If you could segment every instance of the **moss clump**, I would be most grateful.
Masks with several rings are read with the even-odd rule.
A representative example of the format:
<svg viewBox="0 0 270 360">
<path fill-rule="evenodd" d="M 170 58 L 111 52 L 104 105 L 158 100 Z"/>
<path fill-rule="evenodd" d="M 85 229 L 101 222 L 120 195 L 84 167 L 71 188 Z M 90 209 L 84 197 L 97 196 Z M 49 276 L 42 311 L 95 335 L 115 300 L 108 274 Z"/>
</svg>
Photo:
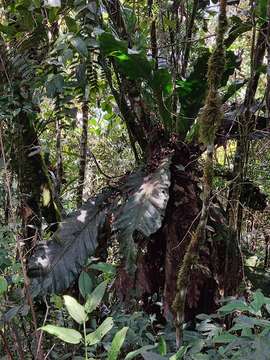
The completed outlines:
<svg viewBox="0 0 270 360">
<path fill-rule="evenodd" d="M 223 42 L 225 32 L 227 27 L 226 12 L 221 8 L 219 19 L 219 24 L 217 34 L 216 47 L 209 59 L 208 66 L 207 83 L 208 81 L 208 93 L 205 104 L 203 110 L 199 116 L 200 133 L 199 137 L 201 142 L 205 144 L 210 144 L 214 142 L 215 134 L 222 121 L 221 104 L 220 96 L 218 92 L 218 88 L 220 84 L 223 75 L 225 64 L 225 54 Z"/>
<path fill-rule="evenodd" d="M 199 134 L 199 138 L 202 143 L 207 144 L 212 143 L 216 132 L 221 123 L 222 119 L 222 114 L 220 109 L 221 107 L 221 101 L 219 95 L 216 90 L 213 90 L 208 92 L 206 103 L 205 107 L 199 117 L 200 130 Z"/>
</svg>

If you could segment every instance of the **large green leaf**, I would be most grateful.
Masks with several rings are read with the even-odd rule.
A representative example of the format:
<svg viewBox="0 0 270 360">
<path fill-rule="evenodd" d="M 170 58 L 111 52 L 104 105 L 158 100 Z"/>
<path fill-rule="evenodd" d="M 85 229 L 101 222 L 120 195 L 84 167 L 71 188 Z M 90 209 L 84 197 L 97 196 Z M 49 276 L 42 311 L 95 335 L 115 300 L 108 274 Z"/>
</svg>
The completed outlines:
<svg viewBox="0 0 270 360">
<path fill-rule="evenodd" d="M 136 230 L 142 233 L 147 237 L 156 232 L 161 227 L 169 197 L 170 177 L 170 158 L 165 158 L 155 172 L 145 177 L 142 172 L 136 173 L 130 176 L 126 185 L 128 189 L 129 196 L 125 204 L 120 209 L 116 215 L 116 220 L 113 228 L 118 232 L 118 236 L 122 252 L 127 262 L 127 268 L 130 272 L 134 271 L 133 265 L 135 264 L 136 248 L 133 238 L 133 234 Z"/>
<path fill-rule="evenodd" d="M 88 346 L 94 345 L 100 342 L 105 335 L 112 329 L 113 325 L 113 318 L 109 317 L 110 318 L 105 319 L 101 325 L 93 332 L 87 335 L 86 338 L 86 342 Z"/>
<path fill-rule="evenodd" d="M 100 195 L 93 199 L 91 199 L 79 210 L 72 214 L 63 221 L 54 235 L 51 241 L 40 243 L 36 248 L 32 256 L 29 260 L 28 267 L 29 276 L 36 279 L 32 279 L 32 289 L 44 293 L 60 292 L 62 290 L 67 288 L 80 272 L 88 257 L 93 254 L 97 246 L 99 229 L 103 226 L 106 215 L 106 199 L 111 194 L 107 192 Z"/>
<path fill-rule="evenodd" d="M 133 79 L 143 79 L 150 80 L 153 67 L 152 62 L 147 59 L 146 55 L 140 52 L 136 51 L 129 50 L 126 42 L 120 40 L 115 37 L 111 34 L 103 32 L 99 37 L 100 48 L 103 54 L 114 58 L 119 66 L 119 68 L 128 78 Z"/>
<path fill-rule="evenodd" d="M 120 39 L 115 38 L 112 34 L 104 32 L 99 36 L 100 47 L 101 51 L 105 54 L 103 55 L 110 55 L 114 52 L 119 51 L 127 53 L 128 49 L 127 42 L 119 40 Z"/>
<path fill-rule="evenodd" d="M 82 339 L 82 335 L 77 331 L 76 330 L 52 325 L 46 325 L 40 328 L 40 329 L 52 335 L 56 336 L 63 341 L 68 343 L 75 344 L 79 344 Z"/>
<path fill-rule="evenodd" d="M 130 54 L 120 51 L 118 51 L 111 54 L 116 60 L 122 72 L 129 78 L 133 80 L 140 79 L 144 79 L 150 81 L 151 81 L 151 78 L 152 64 L 144 55 L 140 53 L 136 54 Z"/>
</svg>

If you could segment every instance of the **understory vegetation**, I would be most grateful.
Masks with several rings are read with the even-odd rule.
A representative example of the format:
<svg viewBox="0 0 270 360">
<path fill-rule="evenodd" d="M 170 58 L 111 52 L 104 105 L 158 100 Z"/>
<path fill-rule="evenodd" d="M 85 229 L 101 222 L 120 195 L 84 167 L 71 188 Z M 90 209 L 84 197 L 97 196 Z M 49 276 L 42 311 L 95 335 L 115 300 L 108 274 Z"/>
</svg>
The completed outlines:
<svg viewBox="0 0 270 360">
<path fill-rule="evenodd" d="M 66 360 L 120 359 L 169 360 L 270 359 L 270 141 L 270 0 L 214 0 L 132 0 L 1 0 L 0 6 L 0 360 Z"/>
</svg>

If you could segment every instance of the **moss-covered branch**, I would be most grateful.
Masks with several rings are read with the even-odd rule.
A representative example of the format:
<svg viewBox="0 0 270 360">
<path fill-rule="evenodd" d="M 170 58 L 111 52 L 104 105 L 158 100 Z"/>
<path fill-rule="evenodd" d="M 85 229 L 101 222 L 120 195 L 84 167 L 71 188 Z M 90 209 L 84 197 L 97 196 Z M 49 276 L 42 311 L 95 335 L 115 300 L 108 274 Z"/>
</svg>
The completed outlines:
<svg viewBox="0 0 270 360">
<path fill-rule="evenodd" d="M 224 41 L 224 36 L 227 24 L 226 13 L 226 0 L 220 0 L 220 12 L 219 14 L 215 49 L 210 57 L 208 65 L 208 93 L 206 98 L 205 105 L 199 117 L 200 135 L 200 139 L 207 146 L 206 157 L 204 166 L 203 189 L 203 201 L 200 219 L 199 223 L 186 252 L 182 265 L 179 271 L 177 282 L 177 293 L 174 301 L 173 308 L 176 314 L 176 338 L 177 346 L 181 345 L 182 337 L 182 327 L 184 320 L 184 314 L 186 298 L 186 294 L 189 283 L 191 270 L 194 264 L 196 264 L 200 245 L 204 242 L 209 209 L 213 175 L 213 157 L 215 134 L 222 120 L 221 101 L 218 89 L 223 74 L 225 62 Z"/>
</svg>

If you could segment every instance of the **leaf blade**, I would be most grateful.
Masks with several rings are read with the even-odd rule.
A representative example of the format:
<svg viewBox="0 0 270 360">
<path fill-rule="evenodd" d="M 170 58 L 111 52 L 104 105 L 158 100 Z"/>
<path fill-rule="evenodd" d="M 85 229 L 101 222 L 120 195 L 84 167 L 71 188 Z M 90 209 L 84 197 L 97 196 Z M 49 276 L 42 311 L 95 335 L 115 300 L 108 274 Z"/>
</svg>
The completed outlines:
<svg viewBox="0 0 270 360">
<path fill-rule="evenodd" d="M 73 344 L 79 344 L 82 339 L 82 336 L 77 330 L 60 327 L 52 325 L 46 325 L 40 328 L 40 329 L 48 333 L 57 337 L 61 340 L 68 343 Z"/>
<path fill-rule="evenodd" d="M 68 295 L 65 295 L 64 298 L 64 302 L 70 316 L 79 324 L 80 324 L 84 323 L 87 319 L 87 315 L 83 306 L 77 302 L 77 300 L 72 297 Z"/>
<path fill-rule="evenodd" d="M 103 322 L 95 331 L 87 335 L 85 339 L 88 346 L 94 345 L 100 342 L 105 335 L 112 329 L 113 325 L 113 320 L 110 316 L 103 321 Z"/>
<path fill-rule="evenodd" d="M 119 353 L 123 344 L 125 340 L 126 335 L 128 330 L 128 327 L 125 327 L 123 328 L 117 332 L 113 339 L 110 350 L 109 351 L 107 360 L 117 360 Z"/>
</svg>

